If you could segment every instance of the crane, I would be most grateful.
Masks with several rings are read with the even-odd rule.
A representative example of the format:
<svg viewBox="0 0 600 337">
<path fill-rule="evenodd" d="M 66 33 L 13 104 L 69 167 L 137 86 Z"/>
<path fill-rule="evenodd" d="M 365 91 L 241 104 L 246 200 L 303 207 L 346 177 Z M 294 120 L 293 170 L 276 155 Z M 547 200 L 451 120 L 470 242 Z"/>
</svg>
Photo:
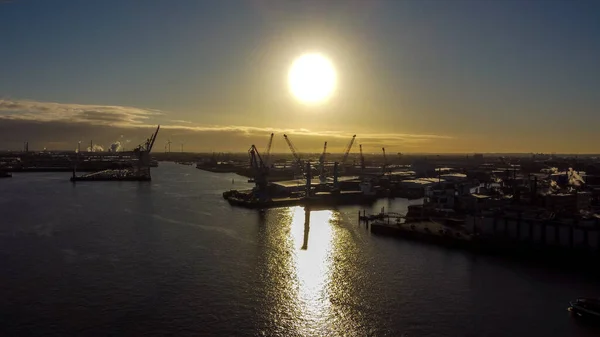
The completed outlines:
<svg viewBox="0 0 600 337">
<path fill-rule="evenodd" d="M 160 125 L 158 125 L 156 131 L 152 134 L 150 138 L 148 138 L 144 144 L 139 145 L 136 149 L 138 151 L 144 151 L 149 153 L 152 149 L 154 145 L 156 138 L 160 128 Z M 166 150 L 166 146 L 165 144 L 165 148 Z"/>
<path fill-rule="evenodd" d="M 326 182 L 325 165 L 326 155 L 327 147 L 327 143 L 325 140 L 324 144 L 323 151 L 319 159 L 319 176 L 321 184 Z"/>
<path fill-rule="evenodd" d="M 267 166 L 267 168 L 270 164 L 270 156 L 272 145 L 273 140 L 274 136 L 274 133 L 271 133 L 270 138 L 265 151 L 265 157 L 264 162 L 265 160 L 265 166 Z"/>
<path fill-rule="evenodd" d="M 255 145 L 252 145 L 248 152 L 249 153 L 250 165 L 254 172 L 254 179 L 256 186 L 256 192 L 258 193 L 258 197 L 261 199 L 265 197 L 265 195 L 267 184 L 267 179 L 268 169 L 266 166 Z"/>
<path fill-rule="evenodd" d="M 382 147 L 383 157 L 384 160 L 382 168 L 383 170 L 384 175 L 387 169 L 387 159 L 385 149 L 385 147 Z"/>
<path fill-rule="evenodd" d="M 342 166 L 345 163 L 348 157 L 355 140 L 356 136 L 357 135 L 353 135 L 353 136 L 346 148 L 342 159 L 340 163 Z"/>
<path fill-rule="evenodd" d="M 151 140 L 147 147 L 147 151 L 149 152 L 151 151 L 153 147 L 158 133 L 160 128 L 160 125 L 158 125 L 156 130 L 154 134 L 151 136 Z"/>
<path fill-rule="evenodd" d="M 284 138 L 288 145 L 291 151 L 296 163 L 300 168 L 300 169 L 303 173 L 304 169 L 304 167 L 303 162 L 296 148 L 286 134 L 284 134 Z"/>
<path fill-rule="evenodd" d="M 158 125 L 156 131 L 152 134 L 150 138 L 148 138 L 144 144 L 140 144 L 134 149 L 134 153 L 138 158 L 137 171 L 139 172 L 136 174 L 145 175 L 150 177 L 150 161 L 151 163 L 150 153 L 154 145 L 158 133 L 161 125 Z"/>
</svg>

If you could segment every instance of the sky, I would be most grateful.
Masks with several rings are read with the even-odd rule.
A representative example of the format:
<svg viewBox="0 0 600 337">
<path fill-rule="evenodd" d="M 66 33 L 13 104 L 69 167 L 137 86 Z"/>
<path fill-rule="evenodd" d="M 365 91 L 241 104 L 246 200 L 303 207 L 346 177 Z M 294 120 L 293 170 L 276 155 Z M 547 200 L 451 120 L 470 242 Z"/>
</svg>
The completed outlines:
<svg viewBox="0 0 600 337">
<path fill-rule="evenodd" d="M 162 126 L 154 149 L 161 152 L 169 138 L 174 148 L 200 152 L 244 152 L 254 143 L 260 150 L 266 146 L 270 132 L 275 132 L 274 152 L 288 152 L 283 136 L 285 132 L 301 152 L 319 152 L 326 140 L 330 151 L 342 151 L 353 134 L 367 152 L 378 152 L 383 145 L 389 153 L 555 152 L 560 153 L 599 153 L 600 97 L 600 1 L 512 0 L 414 0 L 366 1 L 190 0 L 104 1 L 67 0 L 0 0 L 0 149 L 19 150 L 27 140 L 31 149 L 75 149 L 79 140 L 107 146 L 118 140 L 125 147 L 143 142 L 158 124 Z M 325 104 L 305 105 L 290 94 L 286 77 L 293 61 L 306 52 L 317 52 L 329 57 L 338 75 L 335 93 Z"/>
</svg>

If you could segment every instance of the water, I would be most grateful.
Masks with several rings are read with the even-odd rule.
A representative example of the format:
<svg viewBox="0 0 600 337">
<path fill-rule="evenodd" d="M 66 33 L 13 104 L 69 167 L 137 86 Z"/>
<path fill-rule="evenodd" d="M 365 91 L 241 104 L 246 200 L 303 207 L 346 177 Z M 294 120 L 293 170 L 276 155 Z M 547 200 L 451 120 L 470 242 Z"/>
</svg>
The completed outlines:
<svg viewBox="0 0 600 337">
<path fill-rule="evenodd" d="M 600 283 L 586 276 L 518 263 L 499 258 L 483 257 L 430 245 L 374 236 L 356 222 L 358 207 L 310 211 L 298 207 L 269 210 L 263 213 L 230 207 L 221 197 L 222 190 L 250 187 L 240 176 L 205 172 L 189 166 L 164 163 L 154 171 L 152 183 L 69 183 L 69 173 L 43 173 L 15 174 L 13 178 L 0 180 L 0 336 L 45 335 L 65 336 L 148 335 L 322 336 L 326 335 L 371 336 L 599 336 L 599 328 L 571 318 L 566 310 L 569 300 L 579 296 L 600 296 Z M 374 212 L 383 206 L 394 211 L 406 211 L 407 201 L 383 202 L 372 207 Z"/>
</svg>

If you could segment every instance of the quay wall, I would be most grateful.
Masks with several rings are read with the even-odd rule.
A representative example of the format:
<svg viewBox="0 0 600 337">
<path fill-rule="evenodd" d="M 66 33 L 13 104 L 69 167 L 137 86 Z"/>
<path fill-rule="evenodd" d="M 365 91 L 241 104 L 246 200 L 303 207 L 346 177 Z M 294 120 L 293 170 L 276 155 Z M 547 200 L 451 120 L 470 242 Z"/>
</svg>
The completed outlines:
<svg viewBox="0 0 600 337">
<path fill-rule="evenodd" d="M 485 239 L 499 241 L 508 241 L 521 243 L 543 248 L 546 247 L 557 247 L 590 252 L 600 253 L 600 222 L 596 219 L 576 221 L 572 219 L 565 221 L 520 218 L 522 217 L 478 216 L 469 215 L 466 219 L 466 227 L 470 232 L 478 234 L 481 239 Z"/>
</svg>

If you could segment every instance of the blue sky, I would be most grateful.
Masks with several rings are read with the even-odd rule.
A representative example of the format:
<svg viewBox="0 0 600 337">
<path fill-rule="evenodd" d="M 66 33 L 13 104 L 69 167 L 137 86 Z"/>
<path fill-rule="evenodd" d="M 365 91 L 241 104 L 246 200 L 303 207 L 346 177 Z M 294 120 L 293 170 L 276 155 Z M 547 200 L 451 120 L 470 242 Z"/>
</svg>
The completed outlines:
<svg viewBox="0 0 600 337">
<path fill-rule="evenodd" d="M 600 1 L 421 0 L 417 1 L 272 1 L 256 0 L 184 1 L 151 1 L 17 0 L 0 4 L 0 100 L 0 126 L 14 131 L 0 136 L 0 149 L 18 146 L 25 136 L 49 147 L 69 147 L 81 137 L 99 139 L 108 144 L 117 133 L 136 138 L 148 132 L 145 126 L 159 122 L 167 126 L 161 136 L 185 141 L 191 151 L 244 151 L 253 142 L 265 142 L 271 130 L 296 134 L 298 148 L 317 151 L 324 140 L 342 148 L 352 133 L 367 147 L 379 148 L 382 144 L 398 152 L 598 152 L 593 145 L 600 140 L 595 129 L 600 120 Z M 339 85 L 335 96 L 325 106 L 307 107 L 290 98 L 285 77 L 292 60 L 307 51 L 318 51 L 328 56 L 336 66 Z M 147 116 L 131 119 L 131 114 L 139 116 L 137 108 L 149 112 Z M 107 135 L 106 127 L 119 131 Z M 276 149 L 286 151 L 282 141 Z M 98 118 L 99 113 L 109 114 L 107 118 Z M 87 110 L 95 112 L 76 115 Z"/>
</svg>

